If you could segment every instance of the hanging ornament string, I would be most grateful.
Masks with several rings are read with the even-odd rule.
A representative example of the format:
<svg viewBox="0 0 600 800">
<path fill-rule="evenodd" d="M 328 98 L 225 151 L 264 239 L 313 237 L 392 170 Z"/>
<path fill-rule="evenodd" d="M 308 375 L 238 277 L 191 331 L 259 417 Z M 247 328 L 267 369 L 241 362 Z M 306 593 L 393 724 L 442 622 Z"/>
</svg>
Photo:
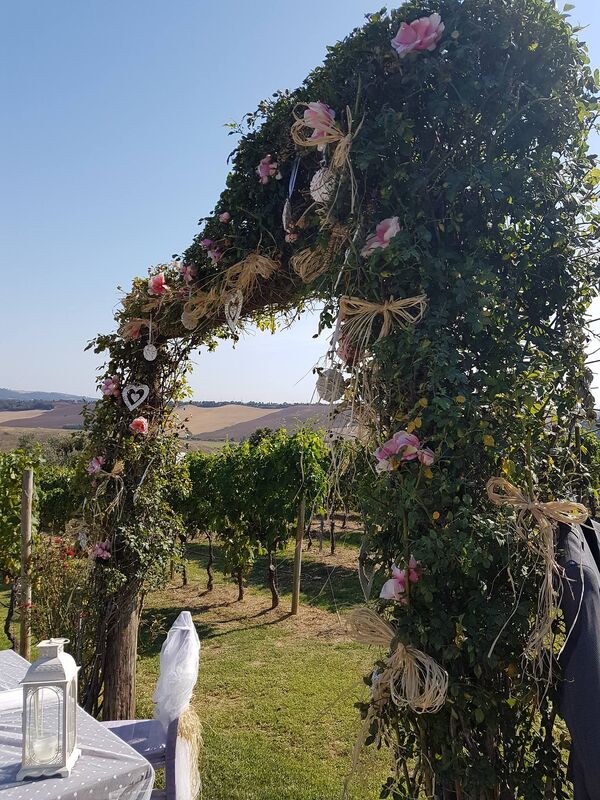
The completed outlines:
<svg viewBox="0 0 600 800">
<path fill-rule="evenodd" d="M 288 197 L 291 201 L 294 191 L 301 159 L 297 157 L 291 172 L 289 181 L 288 186 Z"/>
<path fill-rule="evenodd" d="M 334 403 L 330 401 L 329 405 L 328 422 L 327 430 L 332 446 L 330 451 L 331 457 L 328 473 L 328 481 L 333 490 L 329 495 L 331 505 L 327 510 L 328 514 L 332 515 L 337 498 L 342 498 L 341 477 L 343 473 L 343 452 L 336 449 L 334 445 L 334 423 L 337 413 L 337 409 Z M 324 358 L 330 370 L 338 369 L 336 358 L 336 350 L 340 336 L 341 324 L 341 316 L 339 308 L 328 352 Z M 360 228 L 356 225 L 352 238 L 345 250 L 344 257 L 339 269 L 332 293 L 336 293 L 344 271 L 347 265 L 359 234 Z M 355 402 L 353 397 L 350 403 L 349 416 L 344 425 L 347 435 L 354 436 Z M 344 228 L 345 238 L 338 241 L 341 247 L 349 238 L 349 232 Z M 358 375 L 357 367 L 353 367 L 353 372 Z"/>
<path fill-rule="evenodd" d="M 486 486 L 488 496 L 491 502 L 500 507 L 511 506 L 516 510 L 515 531 L 533 554 L 542 559 L 544 566 L 544 575 L 539 593 L 537 615 L 527 645 L 527 654 L 533 658 L 533 672 L 540 680 L 546 672 L 547 684 L 552 681 L 552 652 L 549 659 L 546 645 L 554 640 L 552 624 L 556 616 L 560 600 L 561 571 L 556 559 L 555 552 L 554 533 L 558 523 L 570 525 L 584 523 L 590 515 L 583 504 L 567 501 L 540 502 L 529 497 L 503 477 L 492 477 Z M 539 531 L 539 537 L 532 537 L 525 524 L 529 514 L 532 518 Z"/>
<path fill-rule="evenodd" d="M 284 231 L 288 234 L 293 232 L 296 226 L 293 219 L 291 199 L 294 192 L 300 161 L 300 157 L 297 157 L 292 169 L 288 185 L 288 195 L 285 202 L 282 217 L 282 223 Z"/>
<path fill-rule="evenodd" d="M 149 316 L 148 331 L 148 342 L 143 350 L 143 355 L 146 360 L 151 362 L 155 360 L 157 357 L 158 352 L 156 346 L 152 342 L 152 312 Z"/>
</svg>

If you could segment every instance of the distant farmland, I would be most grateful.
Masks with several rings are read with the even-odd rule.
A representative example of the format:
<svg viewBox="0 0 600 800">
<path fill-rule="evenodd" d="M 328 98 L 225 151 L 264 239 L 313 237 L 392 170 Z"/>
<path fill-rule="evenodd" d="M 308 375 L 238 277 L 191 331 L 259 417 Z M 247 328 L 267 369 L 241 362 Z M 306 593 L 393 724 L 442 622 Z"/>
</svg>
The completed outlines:
<svg viewBox="0 0 600 800">
<path fill-rule="evenodd" d="M 182 435 L 190 449 L 215 449 L 225 440 L 239 441 L 247 437 L 260 427 L 296 429 L 305 423 L 321 428 L 325 423 L 328 407 L 323 405 L 307 404 L 289 405 L 284 407 L 262 408 L 240 404 L 228 404 L 212 407 L 201 407 L 187 404 L 179 408 L 177 412 L 185 428 Z M 21 437 L 26 436 L 37 441 L 44 441 L 51 437 L 81 429 L 83 423 L 82 416 L 83 403 L 59 401 L 49 410 L 34 410 L 0 411 L 0 450 L 5 451 L 15 447 Z"/>
</svg>

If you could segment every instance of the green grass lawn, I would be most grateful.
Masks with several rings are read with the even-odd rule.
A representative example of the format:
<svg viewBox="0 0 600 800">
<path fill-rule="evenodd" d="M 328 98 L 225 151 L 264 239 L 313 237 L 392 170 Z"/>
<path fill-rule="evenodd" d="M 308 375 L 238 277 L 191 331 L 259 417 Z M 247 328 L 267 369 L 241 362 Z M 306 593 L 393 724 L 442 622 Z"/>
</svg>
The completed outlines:
<svg viewBox="0 0 600 800">
<path fill-rule="evenodd" d="M 145 615 L 146 626 L 140 649 L 138 676 L 139 717 L 151 713 L 151 695 L 158 673 L 158 653 L 167 627 L 180 610 L 187 607 L 192 613 L 202 641 L 201 670 L 194 704 L 203 722 L 205 747 L 202 768 L 205 800 L 332 800 L 340 797 L 360 722 L 354 703 L 366 693 L 362 678 L 371 668 L 375 654 L 368 648 L 349 641 L 337 614 L 360 601 L 360 589 L 355 571 L 350 567 L 357 550 L 342 546 L 334 557 L 317 552 L 305 553 L 301 615 L 295 618 L 288 616 L 292 551 L 284 552 L 279 574 L 282 593 L 281 609 L 270 612 L 270 593 L 262 583 L 267 566 L 260 560 L 249 577 L 245 601 L 236 603 L 236 587 L 217 570 L 214 594 L 205 594 L 205 547 L 193 544 L 190 550 L 190 587 L 168 589 L 149 598 Z M 376 798 L 387 771 L 388 757 L 386 753 L 366 752 L 362 777 L 354 780 L 350 793 L 353 800 Z"/>
<path fill-rule="evenodd" d="M 337 800 L 340 796 L 361 720 L 353 704 L 368 692 L 361 679 L 370 671 L 377 652 L 349 640 L 342 621 L 347 610 L 362 601 L 355 567 L 358 535 L 350 533 L 342 537 L 336 555 L 329 555 L 328 542 L 320 553 L 317 540 L 304 557 L 300 615 L 289 616 L 293 547 L 278 556 L 281 608 L 270 611 L 271 595 L 265 584 L 267 563 L 261 558 L 248 576 L 245 601 L 237 602 L 237 585 L 221 571 L 218 546 L 216 552 L 214 592 L 205 593 L 207 547 L 201 542 L 189 546 L 188 586 L 183 588 L 178 574 L 170 587 L 148 596 L 141 631 L 138 662 L 137 717 L 152 716 L 151 698 L 158 675 L 160 646 L 172 621 L 183 608 L 191 611 L 202 642 L 200 675 L 194 701 L 204 727 L 204 750 L 201 768 L 205 800 Z M 349 796 L 354 800 L 374 800 L 387 773 L 389 754 L 366 750 L 361 777 L 354 779 Z M 9 644 L 0 631 L 0 648 Z M 8 601 L 8 592 L 1 592 L 0 602 Z"/>
</svg>

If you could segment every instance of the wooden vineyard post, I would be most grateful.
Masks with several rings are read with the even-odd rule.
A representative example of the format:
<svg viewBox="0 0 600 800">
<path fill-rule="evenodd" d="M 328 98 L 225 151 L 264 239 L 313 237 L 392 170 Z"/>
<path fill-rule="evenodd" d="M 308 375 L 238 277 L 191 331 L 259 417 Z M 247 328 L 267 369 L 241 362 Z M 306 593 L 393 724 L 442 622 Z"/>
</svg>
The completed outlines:
<svg viewBox="0 0 600 800">
<path fill-rule="evenodd" d="M 291 615 L 298 615 L 299 604 L 300 584 L 302 555 L 302 547 L 304 532 L 305 509 L 306 501 L 304 495 L 301 499 L 298 512 L 296 535 L 296 541 L 293 574 L 292 598 Z"/>
<path fill-rule="evenodd" d="M 21 561 L 20 584 L 20 638 L 19 649 L 20 655 L 30 661 L 30 628 L 32 595 L 31 588 L 32 519 L 33 479 L 33 469 L 26 469 L 23 473 L 21 507 Z"/>
<path fill-rule="evenodd" d="M 320 516 L 320 520 L 319 541 L 319 551 L 323 551 L 324 530 L 325 514 L 321 512 Z"/>
</svg>

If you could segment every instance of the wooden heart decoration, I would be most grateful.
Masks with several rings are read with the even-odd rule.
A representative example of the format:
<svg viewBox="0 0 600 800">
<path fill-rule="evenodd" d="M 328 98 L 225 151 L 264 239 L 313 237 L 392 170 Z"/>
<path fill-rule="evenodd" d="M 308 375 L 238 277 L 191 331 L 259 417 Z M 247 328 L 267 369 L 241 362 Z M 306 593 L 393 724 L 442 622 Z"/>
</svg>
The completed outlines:
<svg viewBox="0 0 600 800">
<path fill-rule="evenodd" d="M 128 384 L 122 389 L 122 398 L 127 408 L 132 411 L 142 405 L 148 397 L 149 393 L 149 386 L 141 384 L 140 385 Z"/>
<path fill-rule="evenodd" d="M 243 302 L 243 293 L 239 288 L 229 296 L 225 304 L 224 311 L 226 320 L 231 332 L 235 335 L 237 335 L 237 324 L 241 315 Z"/>
</svg>

